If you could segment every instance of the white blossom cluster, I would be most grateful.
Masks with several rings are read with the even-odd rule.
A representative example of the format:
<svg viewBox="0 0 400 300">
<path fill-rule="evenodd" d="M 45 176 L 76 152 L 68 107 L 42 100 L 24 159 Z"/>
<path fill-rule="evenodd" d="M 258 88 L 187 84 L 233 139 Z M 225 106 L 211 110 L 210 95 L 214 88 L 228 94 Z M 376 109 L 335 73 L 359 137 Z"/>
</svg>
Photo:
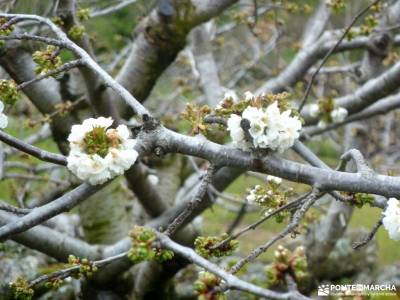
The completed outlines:
<svg viewBox="0 0 400 300">
<path fill-rule="evenodd" d="M 342 107 L 337 107 L 330 112 L 330 116 L 332 120 L 333 123 L 340 123 L 344 121 L 348 115 L 348 110 Z M 311 104 L 309 108 L 309 112 L 310 116 L 315 118 L 319 116 L 321 112 L 318 104 Z M 320 120 L 319 124 L 318 122 L 318 127 L 323 128 L 325 128 L 327 124 L 324 120 Z"/>
<path fill-rule="evenodd" d="M 266 179 L 268 181 L 266 182 L 277 184 L 275 185 L 280 185 L 282 182 L 282 178 L 271 175 L 268 175 Z"/>
<path fill-rule="evenodd" d="M 8 120 L 7 116 L 3 113 L 4 109 L 4 105 L 2 101 L 0 101 L 0 129 L 3 129 L 7 127 L 8 125 Z"/>
<path fill-rule="evenodd" d="M 274 194 L 272 190 L 265 191 L 260 185 L 256 185 L 251 189 L 246 197 L 246 200 L 250 203 L 254 204 L 257 203 L 261 204 L 267 202 Z M 277 186 L 279 186 L 282 182 L 282 178 L 270 175 L 269 174 L 266 178 L 267 183 L 273 184 Z"/>
<path fill-rule="evenodd" d="M 383 224 L 385 228 L 388 232 L 391 239 L 398 241 L 400 241 L 400 201 L 394 198 L 390 198 L 387 203 L 387 207 L 383 213 L 384 217 L 382 221 Z"/>
<path fill-rule="evenodd" d="M 298 117 L 291 116 L 291 110 L 287 110 L 281 113 L 278 107 L 278 103 L 275 102 L 266 108 L 260 108 L 249 106 L 243 111 L 242 115 L 232 114 L 229 118 L 227 122 L 229 132 L 234 145 L 244 150 L 248 150 L 250 147 L 261 148 L 267 148 L 275 151 L 282 152 L 291 147 L 296 139 L 298 138 L 302 125 Z M 242 119 L 247 119 L 250 124 L 249 134 L 251 135 L 252 141 L 246 140 L 244 131 L 241 126 Z M 250 95 L 246 95 L 246 97 L 250 97 Z"/>
<path fill-rule="evenodd" d="M 339 108 L 334 109 L 330 114 L 333 122 L 335 123 L 339 123 L 344 121 L 348 114 L 348 110 L 342 107 L 337 107 Z"/>
<path fill-rule="evenodd" d="M 261 203 L 262 203 L 268 200 L 268 196 L 266 195 L 262 195 L 261 190 L 262 192 L 262 189 L 260 185 L 256 185 L 253 189 L 250 190 L 246 198 L 247 201 L 252 204 Z"/>
<path fill-rule="evenodd" d="M 70 171 L 82 180 L 87 181 L 92 185 L 101 184 L 114 177 L 121 174 L 132 166 L 135 162 L 138 156 L 138 152 L 134 148 L 136 141 L 130 138 L 130 133 L 126 125 L 119 125 L 116 129 L 110 128 L 113 122 L 111 118 L 100 117 L 96 119 L 93 118 L 87 119 L 80 125 L 74 125 L 68 138 L 70 145 L 70 152 L 67 160 L 68 164 L 67 166 Z M 96 149 L 102 149 L 97 151 L 95 152 Z"/>
</svg>

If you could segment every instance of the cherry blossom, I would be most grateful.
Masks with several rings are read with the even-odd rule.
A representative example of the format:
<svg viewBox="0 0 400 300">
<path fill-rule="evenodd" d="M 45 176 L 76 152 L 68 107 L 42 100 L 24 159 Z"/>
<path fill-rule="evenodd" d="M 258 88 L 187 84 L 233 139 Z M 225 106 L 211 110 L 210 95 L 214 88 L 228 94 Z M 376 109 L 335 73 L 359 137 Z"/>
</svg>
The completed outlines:
<svg viewBox="0 0 400 300">
<path fill-rule="evenodd" d="M 400 241 L 400 201 L 399 201 L 395 198 L 390 198 L 387 203 L 387 207 L 383 213 L 384 217 L 382 221 L 383 224 L 385 228 L 388 232 L 391 239 L 398 241 Z"/>
<path fill-rule="evenodd" d="M 227 123 L 229 132 L 234 145 L 244 150 L 248 150 L 251 146 L 255 148 L 267 148 L 275 151 L 282 152 L 291 147 L 296 139 L 299 137 L 299 132 L 302 126 L 300 120 L 295 116 L 291 116 L 291 110 L 287 110 L 281 113 L 278 107 L 278 103 L 274 102 L 266 108 L 260 108 L 252 106 L 248 106 L 243 112 L 241 116 L 234 114 L 231 115 Z M 253 141 L 246 140 L 244 131 L 241 126 L 242 119 L 248 120 L 250 124 L 249 133 Z"/>
<path fill-rule="evenodd" d="M 0 129 L 2 129 L 6 128 L 8 124 L 8 120 L 7 116 L 3 113 L 4 109 L 4 105 L 3 102 L 0 101 Z"/>
<path fill-rule="evenodd" d="M 77 177 L 94 185 L 103 183 L 114 177 L 122 174 L 134 164 L 138 156 L 138 152 L 134 148 L 136 141 L 130 138 L 130 133 L 126 125 L 120 125 L 115 129 L 110 127 L 114 121 L 110 118 L 100 117 L 96 119 L 92 118 L 85 120 L 81 125 L 74 125 L 68 138 L 71 150 L 67 159 L 68 167 Z"/>
</svg>

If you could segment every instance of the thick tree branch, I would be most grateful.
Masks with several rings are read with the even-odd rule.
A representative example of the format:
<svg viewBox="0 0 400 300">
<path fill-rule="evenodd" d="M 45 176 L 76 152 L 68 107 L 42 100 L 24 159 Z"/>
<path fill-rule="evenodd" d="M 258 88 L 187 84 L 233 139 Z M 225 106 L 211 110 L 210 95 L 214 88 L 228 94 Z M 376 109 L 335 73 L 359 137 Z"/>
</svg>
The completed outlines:
<svg viewBox="0 0 400 300">
<path fill-rule="evenodd" d="M 105 185 L 98 185 L 94 186 L 84 183 L 73 190 L 65 194 L 59 198 L 43 206 L 33 209 L 31 212 L 20 218 L 15 222 L 9 223 L 1 227 L 0 228 L 0 240 L 4 240 L 15 234 L 23 232 L 55 216 L 63 212 L 68 211 L 102 188 Z"/>
<path fill-rule="evenodd" d="M 41 225 L 38 225 L 25 232 L 17 234 L 12 237 L 13 240 L 32 249 L 37 250 L 61 261 L 66 261 L 69 254 L 87 258 L 93 260 L 100 258 L 100 248 L 96 246 L 90 245 L 83 241 L 70 237 L 65 234 Z M 7 212 L 0 210 L 0 224 L 4 226 L 8 224 L 18 223 L 19 217 Z"/>
</svg>

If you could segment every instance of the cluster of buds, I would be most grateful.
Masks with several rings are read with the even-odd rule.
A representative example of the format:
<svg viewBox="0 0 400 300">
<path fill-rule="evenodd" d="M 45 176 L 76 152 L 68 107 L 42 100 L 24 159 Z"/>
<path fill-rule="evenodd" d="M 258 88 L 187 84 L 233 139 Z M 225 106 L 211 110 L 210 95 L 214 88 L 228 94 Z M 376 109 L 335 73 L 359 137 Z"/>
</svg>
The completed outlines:
<svg viewBox="0 0 400 300">
<path fill-rule="evenodd" d="M 29 118 L 25 125 L 33 129 L 36 125 L 50 123 L 54 120 L 52 119 L 58 115 L 60 116 L 64 116 L 67 114 L 71 112 L 78 103 L 78 102 L 65 101 L 65 102 L 55 104 L 54 109 L 56 110 L 50 114 L 43 114 L 42 118 L 36 119 L 30 119 Z"/>
<path fill-rule="evenodd" d="M 285 4 L 285 8 L 288 13 L 301 13 L 308 14 L 312 12 L 312 7 L 308 4 L 301 4 L 294 2 L 288 2 L 286 3 Z"/>
<path fill-rule="evenodd" d="M 343 9 L 345 8 L 345 0 L 326 0 L 326 4 L 331 7 L 334 12 L 337 13 Z"/>
<path fill-rule="evenodd" d="M 223 117 L 229 117 L 232 113 L 239 114 L 243 112 L 244 110 L 248 105 L 245 101 L 238 101 L 238 99 L 233 95 L 229 94 L 225 94 L 224 97 L 215 108 L 215 115 Z"/>
<path fill-rule="evenodd" d="M 197 237 L 194 243 L 195 247 L 195 251 L 200 255 L 206 258 L 213 257 L 221 257 L 230 255 L 237 249 L 239 244 L 237 240 L 232 240 L 228 242 L 224 243 L 219 247 L 215 248 L 214 247 L 229 237 L 225 234 L 221 236 L 201 236 Z"/>
<path fill-rule="evenodd" d="M 347 34 L 346 37 L 349 41 L 353 39 L 358 36 L 363 36 L 361 35 L 367 36 L 371 34 L 377 26 L 379 24 L 378 19 L 378 14 L 382 9 L 382 5 L 383 4 L 379 3 L 378 4 L 371 6 L 370 10 L 376 14 L 371 14 L 366 17 L 365 18 L 362 24 L 360 25 L 359 30 L 355 30 L 351 29 Z"/>
<path fill-rule="evenodd" d="M 374 29 L 378 24 L 378 22 L 377 18 L 373 15 L 368 15 L 364 20 L 363 24 L 360 27 L 360 34 L 363 35 L 368 35 L 372 33 Z"/>
<path fill-rule="evenodd" d="M 94 264 L 94 263 L 85 258 L 81 259 L 73 255 L 69 255 L 68 259 L 68 263 L 75 266 L 79 266 L 79 271 L 76 275 L 77 279 L 81 276 L 88 277 L 92 277 L 93 273 L 97 271 L 97 267 Z"/>
<path fill-rule="evenodd" d="M 63 19 L 59 16 L 55 16 L 51 18 L 51 21 L 55 24 L 61 27 L 62 25 L 63 27 L 64 23 Z"/>
<path fill-rule="evenodd" d="M 19 97 L 19 93 L 17 84 L 12 80 L 7 80 L 3 79 L 1 80 L 0 81 L 0 100 L 7 104 L 12 105 L 17 101 Z"/>
<path fill-rule="evenodd" d="M 210 107 L 206 105 L 202 106 L 200 106 L 193 104 L 188 104 L 185 111 L 181 114 L 183 118 L 190 122 L 192 130 L 192 134 L 197 134 L 201 133 L 203 134 L 207 134 L 208 128 L 209 128 L 207 124 L 205 124 L 204 119 L 211 111 Z"/>
<path fill-rule="evenodd" d="M 30 300 L 32 299 L 34 294 L 34 290 L 31 288 L 29 283 L 26 279 L 22 277 L 18 277 L 15 281 L 10 283 L 10 287 L 13 291 L 14 299 L 19 300 Z"/>
<path fill-rule="evenodd" d="M 249 203 L 255 203 L 265 209 L 265 216 L 271 213 L 275 210 L 283 206 L 287 203 L 289 197 L 293 194 L 293 188 L 283 189 L 281 187 L 281 183 L 282 179 L 274 176 L 268 176 L 267 181 L 265 186 L 258 185 L 254 186 L 254 188 L 250 190 L 246 198 Z M 285 211 L 278 213 L 275 217 L 276 221 L 279 223 L 283 222 L 288 213 Z"/>
<path fill-rule="evenodd" d="M 198 279 L 194 282 L 194 288 L 198 296 L 198 300 L 225 300 L 226 296 L 218 288 L 220 287 L 222 280 L 213 274 L 209 272 L 205 271 L 201 271 L 198 275 Z"/>
<path fill-rule="evenodd" d="M 90 13 L 91 13 L 89 8 L 82 8 L 76 11 L 76 16 L 79 20 L 80 21 L 85 21 L 89 19 L 90 17 Z"/>
<path fill-rule="evenodd" d="M 277 94 L 269 93 L 264 93 L 260 95 L 262 96 L 256 97 L 257 101 L 259 98 L 261 102 L 263 107 L 267 106 L 275 102 L 278 102 L 278 106 L 281 111 L 284 111 L 292 108 L 291 107 L 290 101 L 291 103 L 291 94 L 287 92 L 283 92 L 281 93 L 275 93 Z"/>
<path fill-rule="evenodd" d="M 284 284 L 285 280 L 285 275 L 290 274 L 293 278 L 300 288 L 308 282 L 310 278 L 307 268 L 307 260 L 305 254 L 305 250 L 303 246 L 299 246 L 292 252 L 280 245 L 279 245 L 277 249 L 274 254 L 274 262 L 266 267 L 267 285 L 270 287 L 278 286 Z"/>
<path fill-rule="evenodd" d="M 72 38 L 73 40 L 78 41 L 76 40 L 81 40 L 85 33 L 85 27 L 82 25 L 73 25 L 68 31 L 68 36 Z"/>
<path fill-rule="evenodd" d="M 382 2 L 379 2 L 375 4 L 370 7 L 370 10 L 375 13 L 380 13 L 382 11 L 383 7 Z"/>
<path fill-rule="evenodd" d="M 35 73 L 42 75 L 54 70 L 58 68 L 62 65 L 62 61 L 60 57 L 59 56 L 59 51 L 56 46 L 48 45 L 44 51 L 38 51 L 34 52 L 32 57 L 34 61 L 37 65 L 35 69 Z"/>
<path fill-rule="evenodd" d="M 0 36 L 7 36 L 11 34 L 14 29 L 14 25 L 8 25 L 8 20 L 5 18 L 0 18 Z"/>
<path fill-rule="evenodd" d="M 128 253 L 128 258 L 134 263 L 138 263 L 145 260 L 155 260 L 159 262 L 163 262 L 172 259 L 174 255 L 173 251 L 158 248 L 153 245 L 156 240 L 156 236 L 153 230 L 140 226 L 136 226 L 129 232 L 132 242 L 132 246 Z"/>
<path fill-rule="evenodd" d="M 49 289 L 52 289 L 56 290 L 62 285 L 64 281 L 60 278 L 55 277 L 57 278 L 50 279 L 45 283 L 45 287 Z"/>
<path fill-rule="evenodd" d="M 353 40 L 354 38 L 358 36 L 358 32 L 352 29 L 351 29 L 347 32 L 346 37 L 346 39 L 349 41 Z"/>
<path fill-rule="evenodd" d="M 358 208 L 362 208 L 365 205 L 372 205 L 374 201 L 374 197 L 372 195 L 365 193 L 357 193 L 347 192 L 343 192 L 343 195 L 350 198 L 348 202 L 349 204 L 354 206 Z"/>
<path fill-rule="evenodd" d="M 282 112 L 291 108 L 290 102 L 291 94 L 286 92 L 279 93 L 275 94 L 271 93 L 263 93 L 259 96 L 255 96 L 254 94 L 249 91 L 244 93 L 243 99 L 239 101 L 234 97 L 230 94 L 226 94 L 222 101 L 218 104 L 215 110 L 215 115 L 220 116 L 229 116 L 232 114 L 241 114 L 246 108 L 250 106 L 258 108 L 265 108 L 274 103 L 277 102 L 279 108 Z"/>
</svg>

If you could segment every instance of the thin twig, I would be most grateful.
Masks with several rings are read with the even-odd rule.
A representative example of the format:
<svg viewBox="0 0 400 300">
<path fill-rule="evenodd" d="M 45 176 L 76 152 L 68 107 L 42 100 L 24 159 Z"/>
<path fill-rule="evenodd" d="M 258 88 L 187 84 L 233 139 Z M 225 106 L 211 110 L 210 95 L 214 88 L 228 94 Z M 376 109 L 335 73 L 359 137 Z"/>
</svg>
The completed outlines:
<svg viewBox="0 0 400 300">
<path fill-rule="evenodd" d="M 237 273 L 244 265 L 254 260 L 260 255 L 266 251 L 274 244 L 278 241 L 285 237 L 289 234 L 293 232 L 300 222 L 308 210 L 315 202 L 319 198 L 320 192 L 318 189 L 314 189 L 307 198 L 301 208 L 296 211 L 290 224 L 281 232 L 273 238 L 263 245 L 259 247 L 254 250 L 246 257 L 242 259 L 231 268 L 230 272 L 233 274 Z"/>
<path fill-rule="evenodd" d="M 5 202 L 0 200 L 0 210 L 2 210 L 16 214 L 20 214 L 22 215 L 27 214 L 31 212 L 31 209 L 23 208 L 16 207 Z"/>
<path fill-rule="evenodd" d="M 21 151 L 31 155 L 43 161 L 50 162 L 56 164 L 65 166 L 67 163 L 66 157 L 62 155 L 49 152 L 36 147 L 26 143 L 8 134 L 1 130 L 0 131 L 0 141 L 1 141 Z"/>
<path fill-rule="evenodd" d="M 375 235 L 382 224 L 383 217 L 381 217 L 377 223 L 374 226 L 368 235 L 362 240 L 353 244 L 353 249 L 359 249 L 366 245 L 368 242 L 372 240 Z"/>
<path fill-rule="evenodd" d="M 64 279 L 71 276 L 72 274 L 78 272 L 81 266 L 79 263 L 78 265 L 74 265 L 70 267 L 63 269 L 47 274 L 41 276 L 35 279 L 29 283 L 29 287 L 34 287 L 34 286 L 47 281 L 54 279 Z M 96 261 L 93 261 L 92 264 L 95 267 L 101 267 L 108 264 L 112 262 L 120 259 L 126 256 L 128 252 L 124 252 L 117 255 L 100 260 Z"/>
<path fill-rule="evenodd" d="M 243 202 L 244 203 L 241 205 L 240 209 L 237 213 L 235 219 L 230 223 L 226 232 L 230 236 L 237 226 L 239 226 L 243 218 L 246 214 L 247 210 L 247 202 Z"/>
<path fill-rule="evenodd" d="M 63 42 L 56 39 L 45 37 L 34 35 L 32 35 L 27 33 L 24 33 L 20 34 L 15 34 L 7 36 L 0 36 L 0 40 L 29 40 L 46 43 L 45 44 L 57 46 L 62 48 L 67 47 L 66 43 Z"/>
<path fill-rule="evenodd" d="M 61 72 L 66 71 L 73 68 L 83 64 L 83 60 L 82 59 L 78 59 L 66 63 L 55 69 L 47 73 L 43 74 L 28 81 L 22 83 L 18 85 L 17 89 L 22 89 L 31 84 L 57 74 Z"/>
<path fill-rule="evenodd" d="M 204 118 L 204 122 L 210 124 L 218 124 L 222 125 L 226 127 L 227 125 L 227 120 L 225 118 L 213 115 L 209 115 Z"/>
<path fill-rule="evenodd" d="M 12 173 L 6 173 L 5 175 L 4 173 L 4 178 L 18 179 L 30 181 L 41 181 L 53 183 L 59 185 L 69 186 L 70 184 L 70 182 L 63 180 L 54 179 L 41 176 L 32 175 L 28 174 Z"/>
<path fill-rule="evenodd" d="M 256 229 L 259 225 L 263 223 L 272 217 L 285 210 L 293 207 L 300 203 L 311 194 L 309 192 L 292 201 L 277 209 L 269 214 L 264 216 L 260 219 L 253 223 L 241 229 L 241 230 L 222 241 L 212 247 L 212 249 L 216 249 L 224 245 L 234 239 L 236 239 L 248 231 Z"/>
<path fill-rule="evenodd" d="M 298 292 L 294 291 L 283 293 L 278 292 L 262 288 L 242 280 L 237 277 L 230 274 L 224 270 L 200 256 L 192 249 L 181 245 L 172 240 L 164 234 L 156 232 L 157 237 L 162 247 L 172 250 L 174 253 L 185 258 L 195 264 L 223 279 L 228 289 L 232 289 L 239 290 L 251 293 L 263 298 L 270 299 L 296 299 L 298 300 L 311 299 L 304 296 Z"/>
<path fill-rule="evenodd" d="M 95 11 L 90 14 L 90 17 L 94 18 L 95 17 L 105 16 L 106 15 L 117 12 L 117 11 L 122 9 L 138 1 L 136 0 L 126 0 L 128 1 L 123 1 L 120 3 L 116 5 L 105 8 L 104 9 Z"/>
<path fill-rule="evenodd" d="M 45 139 L 49 138 L 51 135 L 50 125 L 46 122 L 38 131 L 21 140 L 27 144 L 33 145 L 34 144 Z M 8 156 L 14 154 L 18 151 L 17 149 L 10 147 L 4 150 L 4 151 L 7 157 Z"/>
<path fill-rule="evenodd" d="M 182 225 L 187 218 L 199 204 L 202 200 L 208 189 L 208 186 L 211 181 L 213 176 L 215 172 L 215 166 L 211 164 L 208 168 L 204 176 L 196 194 L 192 200 L 188 203 L 186 207 L 168 227 L 163 234 L 170 236 Z"/>
</svg>

